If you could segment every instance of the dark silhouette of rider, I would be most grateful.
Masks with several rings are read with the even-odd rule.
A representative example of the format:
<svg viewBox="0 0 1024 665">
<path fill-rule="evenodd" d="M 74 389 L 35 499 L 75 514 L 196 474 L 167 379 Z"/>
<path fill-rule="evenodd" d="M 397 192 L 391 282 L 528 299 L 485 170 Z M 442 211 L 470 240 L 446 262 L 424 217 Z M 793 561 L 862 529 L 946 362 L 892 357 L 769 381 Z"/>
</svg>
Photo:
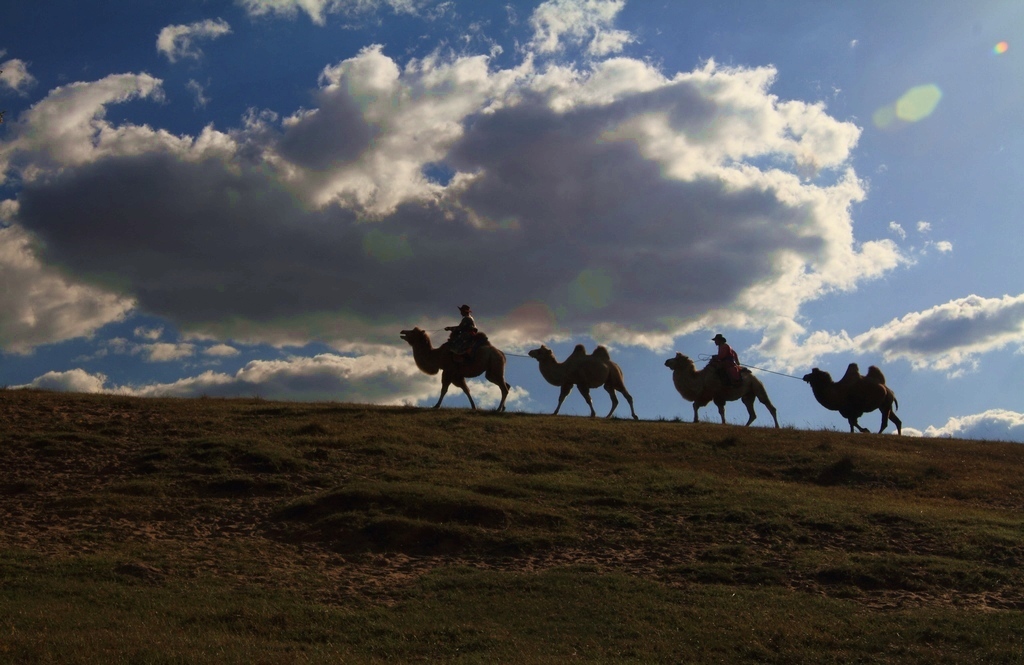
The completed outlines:
<svg viewBox="0 0 1024 665">
<path fill-rule="evenodd" d="M 725 337 L 719 333 L 712 340 L 718 347 L 717 353 L 712 357 L 712 361 L 718 367 L 719 371 L 727 381 L 733 384 L 737 384 L 741 383 L 739 362 L 737 354 L 727 342 Z"/>
<path fill-rule="evenodd" d="M 444 329 L 450 331 L 449 346 L 452 352 L 457 357 L 468 352 L 477 330 L 470 306 L 463 304 L 458 308 L 463 317 L 457 326 L 449 326 Z"/>
</svg>

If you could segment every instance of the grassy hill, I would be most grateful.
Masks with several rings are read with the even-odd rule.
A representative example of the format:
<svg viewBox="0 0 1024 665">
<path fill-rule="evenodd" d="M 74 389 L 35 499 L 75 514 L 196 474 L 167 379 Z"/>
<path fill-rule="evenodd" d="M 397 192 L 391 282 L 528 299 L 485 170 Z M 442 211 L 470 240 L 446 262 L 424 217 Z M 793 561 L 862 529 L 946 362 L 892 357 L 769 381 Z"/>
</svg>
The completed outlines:
<svg viewBox="0 0 1024 665">
<path fill-rule="evenodd" d="M 152 399 L 1 390 L 0 400 L 0 663 L 118 663 L 493 662 L 1023 663 L 1024 651 L 1024 446 L 1017 444 L 698 424 L 258 400 Z"/>
</svg>

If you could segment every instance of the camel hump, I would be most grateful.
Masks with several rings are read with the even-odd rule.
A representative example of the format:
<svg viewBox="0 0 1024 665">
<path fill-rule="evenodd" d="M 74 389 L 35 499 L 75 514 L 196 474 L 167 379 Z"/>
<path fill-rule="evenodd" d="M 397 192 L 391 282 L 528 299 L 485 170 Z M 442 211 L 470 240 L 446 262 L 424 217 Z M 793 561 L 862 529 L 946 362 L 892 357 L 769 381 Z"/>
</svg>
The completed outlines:
<svg viewBox="0 0 1024 665">
<path fill-rule="evenodd" d="M 885 384 L 885 379 L 884 375 L 880 369 L 876 366 L 871 365 L 869 368 L 866 375 L 867 378 L 880 384 Z"/>
<path fill-rule="evenodd" d="M 610 355 L 608 350 L 604 345 L 600 345 L 596 347 L 591 355 L 602 360 L 610 361 Z"/>
<path fill-rule="evenodd" d="M 856 382 L 860 377 L 859 366 L 855 363 L 850 363 L 846 372 L 839 383 L 845 383 Z"/>
<path fill-rule="evenodd" d="M 587 356 L 585 348 L 583 344 L 577 344 L 570 355 L 570 357 L 578 357 Z"/>
</svg>

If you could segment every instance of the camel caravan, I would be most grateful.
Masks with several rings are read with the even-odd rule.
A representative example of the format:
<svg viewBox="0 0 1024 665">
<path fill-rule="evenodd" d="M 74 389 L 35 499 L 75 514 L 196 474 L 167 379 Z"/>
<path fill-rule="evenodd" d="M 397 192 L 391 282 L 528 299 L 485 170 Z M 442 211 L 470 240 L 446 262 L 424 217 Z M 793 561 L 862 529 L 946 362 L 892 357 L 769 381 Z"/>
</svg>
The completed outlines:
<svg viewBox="0 0 1024 665">
<path fill-rule="evenodd" d="M 472 409 L 477 409 L 465 379 L 482 376 L 499 388 L 502 395 L 496 411 L 504 411 L 511 385 L 505 380 L 506 355 L 491 344 L 486 335 L 477 329 L 468 304 L 458 308 L 463 317 L 459 325 L 444 328 L 450 333 L 449 340 L 434 348 L 427 332 L 418 327 L 401 331 L 401 336 L 412 348 L 414 361 L 420 370 L 431 375 L 441 374 L 441 394 L 433 408 L 439 408 L 451 384 L 461 388 L 469 400 Z M 725 407 L 728 402 L 740 400 L 748 411 L 747 427 L 756 420 L 755 401 L 759 401 L 769 411 L 776 429 L 780 427 L 775 409 L 762 382 L 746 367 L 741 366 L 737 355 L 719 333 L 713 339 L 719 349 L 705 367 L 698 370 L 691 358 L 679 352 L 664 363 L 672 372 L 673 385 L 683 400 L 693 404 L 693 423 L 699 422 L 698 410 L 712 402 L 717 406 L 722 424 L 726 424 Z M 558 414 L 565 399 L 575 386 L 587 403 L 591 417 L 597 417 L 589 391 L 603 386 L 611 400 L 611 408 L 606 417 L 611 418 L 618 405 L 617 393 L 621 393 L 628 404 L 632 418 L 638 420 L 632 396 L 626 388 L 622 370 L 611 358 L 606 346 L 598 346 L 589 355 L 582 344 L 578 344 L 564 362 L 558 362 L 553 351 L 544 345 L 528 352 L 528 356 L 538 361 L 539 370 L 545 381 L 561 389 L 553 416 Z M 880 433 L 886 429 L 890 420 L 897 426 L 897 434 L 902 434 L 902 421 L 894 414 L 899 403 L 878 366 L 870 366 L 866 375 L 861 375 L 857 363 L 850 363 L 842 379 L 835 383 L 829 373 L 816 367 L 801 379 L 809 384 L 816 400 L 826 409 L 836 411 L 848 421 L 851 431 L 869 432 L 857 422 L 862 415 L 877 410 L 882 414 Z"/>
</svg>

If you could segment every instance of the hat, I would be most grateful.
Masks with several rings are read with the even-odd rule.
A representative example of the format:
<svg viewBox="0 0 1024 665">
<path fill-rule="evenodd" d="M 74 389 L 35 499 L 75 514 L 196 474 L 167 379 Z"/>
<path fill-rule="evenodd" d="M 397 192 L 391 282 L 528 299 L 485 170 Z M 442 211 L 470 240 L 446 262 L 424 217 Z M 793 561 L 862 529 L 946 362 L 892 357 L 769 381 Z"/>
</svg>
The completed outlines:
<svg viewBox="0 0 1024 665">
<path fill-rule="evenodd" d="M 726 342 L 726 338 L 722 335 L 719 332 L 712 340 L 713 342 L 718 343 L 724 343 Z"/>
<path fill-rule="evenodd" d="M 471 311 L 471 309 L 469 305 L 464 304 L 459 307 L 459 311 L 461 312 L 465 310 L 467 310 Z"/>
</svg>

